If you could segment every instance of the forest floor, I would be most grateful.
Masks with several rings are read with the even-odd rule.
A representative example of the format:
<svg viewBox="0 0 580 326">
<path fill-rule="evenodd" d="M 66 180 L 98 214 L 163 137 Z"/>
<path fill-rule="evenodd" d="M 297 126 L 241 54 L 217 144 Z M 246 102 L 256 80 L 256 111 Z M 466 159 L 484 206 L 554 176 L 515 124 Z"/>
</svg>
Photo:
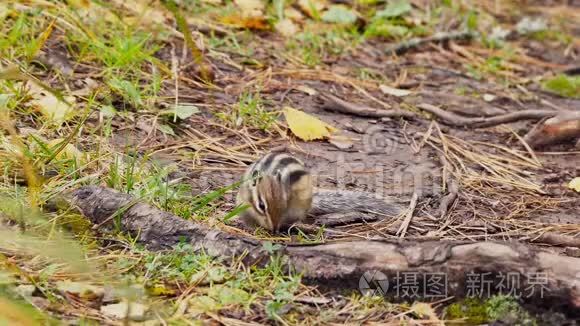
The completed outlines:
<svg viewBox="0 0 580 326">
<path fill-rule="evenodd" d="M 2 229 L 0 263 L 2 280 L 0 319 L 27 324 L 62 321 L 73 323 L 117 324 L 139 321 L 160 325 L 205 322 L 230 325 L 374 323 L 440 324 L 446 321 L 481 323 L 561 324 L 568 317 L 558 312 L 528 310 L 506 295 L 487 299 L 449 300 L 426 304 L 418 302 L 392 303 L 379 296 L 363 296 L 359 293 L 330 293 L 303 283 L 299 274 L 286 272 L 276 260 L 262 268 L 244 266 L 238 261 L 223 262 L 183 244 L 171 250 L 152 252 L 136 241 L 133 234 L 96 231 L 82 215 L 61 200 L 64 193 L 83 185 L 102 185 L 131 194 L 143 202 L 221 230 L 271 242 L 314 242 L 360 238 L 478 241 L 517 241 L 558 254 L 580 258 L 580 194 L 567 185 L 580 174 L 580 144 L 576 139 L 532 149 L 523 138 L 540 120 L 536 118 L 484 127 L 454 122 L 429 110 L 440 108 L 464 119 L 487 118 L 527 110 L 580 111 L 580 6 L 574 1 L 339 1 L 272 1 L 179 1 L 179 8 L 153 1 L 44 1 L 4 1 L 0 6 L 0 102 L 2 127 L 0 158 L 4 177 L 0 182 Z M 266 231 L 245 229 L 229 212 L 234 208 L 235 184 L 249 163 L 282 145 L 304 160 L 315 176 L 317 187 L 361 190 L 391 196 L 406 205 L 417 198 L 410 221 L 395 217 L 294 234 L 269 235 Z M 329 138 L 303 141 L 285 121 L 290 106 L 337 128 Z M 408 112 L 389 117 L 379 112 Z M 417 45 L 408 42 L 415 38 L 427 40 Z M 442 40 L 428 38 L 443 34 Z"/>
</svg>

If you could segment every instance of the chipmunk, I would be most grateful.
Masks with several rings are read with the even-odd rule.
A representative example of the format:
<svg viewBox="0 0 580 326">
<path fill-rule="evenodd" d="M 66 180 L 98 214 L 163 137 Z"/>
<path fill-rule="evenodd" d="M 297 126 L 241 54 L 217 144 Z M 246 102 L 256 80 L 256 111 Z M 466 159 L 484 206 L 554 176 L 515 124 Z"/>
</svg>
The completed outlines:
<svg viewBox="0 0 580 326">
<path fill-rule="evenodd" d="M 312 177 L 302 161 L 286 153 L 278 152 L 271 152 L 257 160 L 245 171 L 236 200 L 237 205 L 245 204 L 249 207 L 239 215 L 247 225 L 254 226 L 258 225 L 274 233 L 279 232 L 280 228 L 305 219 L 309 213 L 316 215 L 321 215 L 342 212 L 354 211 L 386 214 L 395 216 L 400 213 L 401 208 L 391 200 L 385 201 L 375 198 L 372 194 L 361 192 L 341 190 L 332 190 L 314 189 L 312 182 Z"/>
</svg>

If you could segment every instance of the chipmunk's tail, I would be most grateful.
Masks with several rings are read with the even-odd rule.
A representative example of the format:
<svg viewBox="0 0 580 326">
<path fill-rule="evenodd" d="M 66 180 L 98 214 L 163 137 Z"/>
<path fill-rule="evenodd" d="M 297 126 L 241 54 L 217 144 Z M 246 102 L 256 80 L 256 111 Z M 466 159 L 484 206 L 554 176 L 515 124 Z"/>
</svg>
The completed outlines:
<svg viewBox="0 0 580 326">
<path fill-rule="evenodd" d="M 313 197 L 312 208 L 310 214 L 319 215 L 342 212 L 348 212 L 353 211 L 391 216 L 395 216 L 401 213 L 403 207 L 399 201 L 394 197 L 382 196 L 378 196 L 372 193 L 343 190 L 336 190 L 316 189 Z"/>
</svg>

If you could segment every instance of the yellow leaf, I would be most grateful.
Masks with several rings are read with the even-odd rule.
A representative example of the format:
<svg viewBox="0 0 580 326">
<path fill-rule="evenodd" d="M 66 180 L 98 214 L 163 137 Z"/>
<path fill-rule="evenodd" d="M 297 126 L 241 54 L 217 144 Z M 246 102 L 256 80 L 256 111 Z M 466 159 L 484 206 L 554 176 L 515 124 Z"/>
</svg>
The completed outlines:
<svg viewBox="0 0 580 326">
<path fill-rule="evenodd" d="M 576 192 L 580 192 L 580 177 L 575 177 L 569 182 L 568 187 L 569 188 L 576 191 Z"/>
<path fill-rule="evenodd" d="M 56 155 L 56 158 L 60 160 L 75 160 L 78 165 L 83 165 L 86 161 L 86 155 L 81 151 L 77 149 L 74 145 L 69 143 Z M 62 143 L 63 139 L 54 139 L 47 143 L 48 147 L 55 151 L 61 146 L 58 146 Z"/>
<path fill-rule="evenodd" d="M 288 107 L 284 107 L 284 113 L 285 117 L 291 131 L 299 138 L 306 141 L 317 139 L 321 139 L 328 138 L 332 132 L 338 131 L 337 129 L 326 123 L 301 111 Z"/>
<path fill-rule="evenodd" d="M 68 0 L 67 3 L 71 6 L 75 8 L 89 8 L 91 4 L 89 0 Z"/>
<path fill-rule="evenodd" d="M 234 14 L 229 16 L 223 17 L 220 20 L 223 24 L 241 28 L 244 28 L 254 30 L 266 30 L 271 29 L 265 17 L 245 17 L 238 15 Z"/>
<path fill-rule="evenodd" d="M 61 124 L 74 116 L 73 108 L 68 104 L 60 100 L 51 93 L 33 82 L 29 82 L 29 93 L 32 97 L 32 103 L 36 109 L 40 112 L 51 122 L 57 125 Z M 67 97 L 66 100 L 70 103 L 74 103 L 74 97 Z"/>
</svg>

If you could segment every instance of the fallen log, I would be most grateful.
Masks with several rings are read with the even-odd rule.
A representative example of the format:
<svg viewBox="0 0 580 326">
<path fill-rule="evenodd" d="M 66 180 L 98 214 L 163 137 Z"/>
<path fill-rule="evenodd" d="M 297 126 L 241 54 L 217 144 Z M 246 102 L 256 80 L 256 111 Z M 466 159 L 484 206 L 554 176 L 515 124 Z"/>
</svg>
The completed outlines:
<svg viewBox="0 0 580 326">
<path fill-rule="evenodd" d="M 533 148 L 538 148 L 549 145 L 556 144 L 580 138 L 580 111 L 564 111 L 552 117 L 541 121 L 524 136 L 524 140 Z"/>
<path fill-rule="evenodd" d="M 536 306 L 559 310 L 576 317 L 580 311 L 580 259 L 552 254 L 519 243 L 479 242 L 450 242 L 436 241 L 420 242 L 398 241 L 374 241 L 360 240 L 301 245 L 297 244 L 283 244 L 277 252 L 285 257 L 286 268 L 302 273 L 305 283 L 312 283 L 326 289 L 357 289 L 383 294 L 394 300 L 419 300 L 442 299 L 449 297 L 484 296 L 502 292 L 501 277 L 518 278 L 517 288 L 512 289 L 503 284 L 503 290 L 521 291 L 519 297 L 525 302 Z M 188 221 L 135 200 L 131 196 L 104 187 L 88 186 L 73 191 L 67 198 L 88 218 L 102 229 L 117 228 L 134 236 L 151 250 L 165 249 L 183 241 L 192 245 L 195 250 L 202 250 L 213 256 L 227 260 L 234 256 L 242 257 L 245 265 L 265 265 L 273 254 L 265 250 L 260 241 L 221 231 L 196 222 Z M 402 281 L 413 281 L 410 292 L 402 292 Z M 441 287 L 428 288 L 437 279 Z M 522 294 L 526 288 L 536 289 L 527 295 Z"/>
</svg>

